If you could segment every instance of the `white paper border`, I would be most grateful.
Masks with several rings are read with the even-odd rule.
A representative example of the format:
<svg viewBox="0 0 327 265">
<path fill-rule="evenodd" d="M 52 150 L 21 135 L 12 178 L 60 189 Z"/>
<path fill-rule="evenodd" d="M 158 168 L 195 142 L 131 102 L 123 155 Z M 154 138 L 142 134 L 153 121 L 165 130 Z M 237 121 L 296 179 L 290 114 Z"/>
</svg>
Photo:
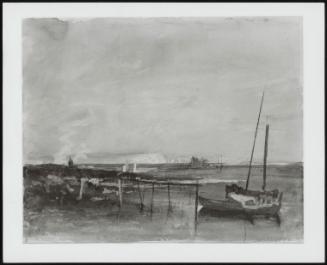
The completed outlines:
<svg viewBox="0 0 327 265">
<path fill-rule="evenodd" d="M 224 3 L 190 3 L 155 3 L 149 4 L 131 3 L 29 3 L 23 4 L 3 3 L 3 64 L 4 68 L 3 95 L 3 136 L 4 150 L 3 179 L 3 224 L 4 262 L 158 262 L 282 262 L 324 262 L 324 122 L 324 4 L 299 3 L 293 4 L 269 3 L 265 4 L 243 3 L 228 4 Z M 304 44 L 304 152 L 304 244 L 279 244 L 208 244 L 204 243 L 178 244 L 163 243 L 101 244 L 23 244 L 22 233 L 22 129 L 22 91 L 21 20 L 26 17 L 182 17 L 230 16 L 303 16 Z"/>
</svg>

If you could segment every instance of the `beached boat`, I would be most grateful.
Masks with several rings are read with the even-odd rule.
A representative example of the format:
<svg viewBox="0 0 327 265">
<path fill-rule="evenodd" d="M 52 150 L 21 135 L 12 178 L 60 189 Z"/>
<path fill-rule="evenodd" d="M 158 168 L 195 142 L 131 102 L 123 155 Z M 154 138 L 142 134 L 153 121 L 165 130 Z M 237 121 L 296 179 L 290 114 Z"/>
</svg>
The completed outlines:
<svg viewBox="0 0 327 265">
<path fill-rule="evenodd" d="M 226 193 L 224 200 L 215 200 L 199 196 L 199 201 L 203 208 L 208 210 L 212 210 L 227 214 L 244 214 L 249 217 L 257 216 L 276 217 L 278 223 L 280 223 L 279 213 L 282 203 L 282 199 L 283 193 L 276 189 L 269 191 L 265 191 L 266 183 L 266 168 L 268 145 L 269 126 L 267 123 L 266 128 L 263 173 L 263 183 L 262 190 L 248 190 L 254 149 L 261 112 L 264 95 L 262 97 L 258 119 L 255 132 L 254 142 L 251 154 L 248 176 L 245 189 L 235 184 L 227 185 L 225 189 Z"/>
<path fill-rule="evenodd" d="M 227 198 L 223 200 L 216 200 L 203 197 L 199 195 L 199 201 L 204 209 L 212 210 L 220 212 L 223 214 L 244 214 L 252 217 L 257 216 L 274 217 L 279 218 L 278 214 L 281 206 L 282 197 L 283 193 L 278 193 L 278 197 L 275 198 L 267 196 L 267 194 L 262 194 L 262 196 L 253 196 L 234 193 L 236 192 L 228 193 Z"/>
</svg>

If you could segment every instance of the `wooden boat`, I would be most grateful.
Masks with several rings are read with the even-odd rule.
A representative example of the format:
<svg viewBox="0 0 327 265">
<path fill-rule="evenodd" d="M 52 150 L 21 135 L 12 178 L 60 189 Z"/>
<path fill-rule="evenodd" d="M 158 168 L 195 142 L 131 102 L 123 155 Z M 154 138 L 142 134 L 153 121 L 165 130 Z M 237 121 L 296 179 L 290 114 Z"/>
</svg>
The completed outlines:
<svg viewBox="0 0 327 265">
<path fill-rule="evenodd" d="M 257 198 L 253 196 L 243 195 L 244 199 L 243 202 L 240 198 L 235 198 L 236 193 L 229 193 L 228 199 L 220 200 L 216 200 L 203 197 L 199 195 L 199 201 L 204 209 L 213 210 L 219 212 L 223 214 L 245 214 L 243 215 L 254 217 L 254 216 L 275 217 L 279 219 L 278 215 L 281 207 L 283 193 L 281 192 L 276 199 L 267 200 L 263 200 L 259 197 Z"/>
<path fill-rule="evenodd" d="M 201 196 L 199 196 L 199 201 L 203 208 L 208 209 L 209 209 L 221 212 L 232 213 L 238 213 L 242 212 L 243 214 L 243 208 L 241 203 L 234 200 L 227 199 L 223 200 L 217 200 L 205 198 Z"/>
<path fill-rule="evenodd" d="M 272 217 L 276 217 L 278 223 L 280 223 L 279 213 L 282 203 L 283 193 L 276 189 L 269 191 L 265 191 L 266 181 L 266 168 L 268 145 L 269 125 L 266 125 L 265 145 L 264 156 L 263 183 L 262 190 L 248 190 L 253 156 L 254 149 L 260 117 L 264 95 L 262 97 L 258 119 L 255 132 L 254 142 L 251 154 L 248 176 L 245 189 L 235 184 L 230 185 L 226 185 L 226 198 L 223 200 L 215 200 L 199 196 L 199 201 L 203 208 L 204 209 L 210 210 L 227 214 L 244 214 L 249 217 L 259 216 Z"/>
</svg>

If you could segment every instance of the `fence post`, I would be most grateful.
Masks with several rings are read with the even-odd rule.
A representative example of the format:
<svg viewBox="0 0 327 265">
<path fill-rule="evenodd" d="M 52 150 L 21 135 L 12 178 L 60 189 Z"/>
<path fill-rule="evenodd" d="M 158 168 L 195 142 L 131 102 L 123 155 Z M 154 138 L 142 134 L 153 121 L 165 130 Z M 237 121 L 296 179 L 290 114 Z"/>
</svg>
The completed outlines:
<svg viewBox="0 0 327 265">
<path fill-rule="evenodd" d="M 197 231 L 198 215 L 198 199 L 199 187 L 198 180 L 196 184 L 195 197 L 195 210 L 194 223 L 194 227 L 195 235 Z"/>
<path fill-rule="evenodd" d="M 122 180 L 120 177 L 118 180 L 118 186 L 119 202 L 119 206 L 122 207 L 123 203 L 123 191 L 122 184 Z"/>
</svg>

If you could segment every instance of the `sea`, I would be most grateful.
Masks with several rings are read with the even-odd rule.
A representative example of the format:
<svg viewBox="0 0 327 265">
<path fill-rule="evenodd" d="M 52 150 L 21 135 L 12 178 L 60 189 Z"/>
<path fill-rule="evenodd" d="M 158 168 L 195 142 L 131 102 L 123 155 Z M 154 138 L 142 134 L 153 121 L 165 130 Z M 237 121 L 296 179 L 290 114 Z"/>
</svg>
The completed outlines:
<svg viewBox="0 0 327 265">
<path fill-rule="evenodd" d="M 114 192 L 108 200 L 83 200 L 77 203 L 68 203 L 61 205 L 54 203 L 45 204 L 40 211 L 26 210 L 24 214 L 24 243 L 113 243 L 172 242 L 190 243 L 194 242 L 215 243 L 256 243 L 260 242 L 275 243 L 299 243 L 303 242 L 303 165 L 298 163 L 285 165 L 271 165 L 267 167 L 266 190 L 278 189 L 283 192 L 282 206 L 280 212 L 280 224 L 273 218 L 255 218 L 253 222 L 240 216 L 223 216 L 219 214 L 206 212 L 199 204 L 196 210 L 196 186 L 170 185 L 158 184 L 152 185 L 143 183 L 136 189 L 125 189 L 123 195 L 123 206 L 119 207 L 119 198 Z M 146 172 L 157 177 L 173 178 L 200 178 L 199 195 L 210 199 L 225 199 L 225 185 L 235 182 L 244 187 L 248 171 L 248 166 L 225 166 L 221 169 L 215 167 L 194 169 L 180 167 L 151 165 L 137 167 L 138 172 Z M 253 166 L 248 189 L 260 190 L 263 182 L 263 170 L 261 166 Z M 87 168 L 118 169 L 111 165 L 82 165 Z M 128 187 L 130 183 L 126 182 L 122 185 Z M 143 199 L 143 207 L 140 206 Z"/>
</svg>

